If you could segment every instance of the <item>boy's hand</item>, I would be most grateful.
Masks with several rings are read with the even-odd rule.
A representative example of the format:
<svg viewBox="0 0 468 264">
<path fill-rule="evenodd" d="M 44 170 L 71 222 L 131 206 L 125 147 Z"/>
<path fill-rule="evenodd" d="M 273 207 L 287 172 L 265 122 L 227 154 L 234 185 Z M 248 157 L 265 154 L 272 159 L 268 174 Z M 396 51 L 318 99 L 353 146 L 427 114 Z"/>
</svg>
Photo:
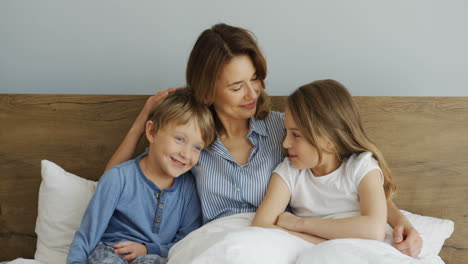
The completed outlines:
<svg viewBox="0 0 468 264">
<path fill-rule="evenodd" d="M 138 257 L 139 256 L 147 254 L 147 249 L 145 245 L 136 242 L 128 241 L 123 241 L 113 245 L 114 251 L 115 254 L 122 255 L 128 261 L 132 261 Z"/>
</svg>

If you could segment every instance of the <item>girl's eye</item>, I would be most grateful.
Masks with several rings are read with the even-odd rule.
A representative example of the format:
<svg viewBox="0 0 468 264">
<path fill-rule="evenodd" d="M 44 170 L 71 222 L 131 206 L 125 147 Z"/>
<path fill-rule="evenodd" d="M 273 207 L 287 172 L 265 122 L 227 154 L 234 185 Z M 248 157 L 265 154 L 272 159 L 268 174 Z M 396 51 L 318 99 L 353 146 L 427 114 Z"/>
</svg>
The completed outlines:
<svg viewBox="0 0 468 264">
<path fill-rule="evenodd" d="M 180 137 L 176 137 L 176 141 L 180 142 L 180 143 L 184 142 L 184 138 Z"/>
</svg>

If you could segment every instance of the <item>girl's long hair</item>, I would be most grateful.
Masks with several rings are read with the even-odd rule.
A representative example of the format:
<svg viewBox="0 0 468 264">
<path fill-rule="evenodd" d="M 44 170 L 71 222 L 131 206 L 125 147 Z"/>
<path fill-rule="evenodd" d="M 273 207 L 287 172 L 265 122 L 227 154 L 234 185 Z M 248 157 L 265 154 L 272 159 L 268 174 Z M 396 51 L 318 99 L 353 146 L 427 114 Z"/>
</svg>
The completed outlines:
<svg viewBox="0 0 468 264">
<path fill-rule="evenodd" d="M 328 138 L 333 143 L 337 157 L 340 162 L 349 157 L 354 153 L 371 152 L 373 156 L 378 162 L 384 177 L 384 189 L 387 200 L 396 190 L 396 186 L 393 181 L 391 172 L 380 150 L 369 139 L 364 130 L 358 108 L 351 95 L 345 87 L 340 83 L 334 80 L 320 80 L 300 87 L 288 97 L 287 106 L 298 128 L 303 134 L 307 141 L 317 149 L 319 157 L 319 164 L 322 160 L 322 153 L 325 151 L 316 144 L 318 135 Z"/>
</svg>

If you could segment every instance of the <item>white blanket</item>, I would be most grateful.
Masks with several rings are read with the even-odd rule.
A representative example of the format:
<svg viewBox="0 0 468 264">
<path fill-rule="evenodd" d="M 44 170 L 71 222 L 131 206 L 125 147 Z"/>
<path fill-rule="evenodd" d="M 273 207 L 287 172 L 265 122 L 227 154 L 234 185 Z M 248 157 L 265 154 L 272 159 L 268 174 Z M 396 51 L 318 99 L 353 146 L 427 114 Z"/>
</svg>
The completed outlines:
<svg viewBox="0 0 468 264">
<path fill-rule="evenodd" d="M 246 213 L 227 217 L 210 222 L 192 233 L 171 248 L 169 255 L 169 264 L 185 264 L 190 263 L 197 264 L 222 263 L 226 264 L 235 263 L 266 263 L 270 264 L 275 263 L 281 264 L 294 263 L 394 263 L 404 264 L 408 263 L 439 264 L 444 262 L 437 256 L 433 256 L 422 259 L 414 259 L 401 253 L 388 243 L 361 239 L 343 239 L 331 240 L 315 246 L 286 232 L 279 230 L 249 227 L 255 213 Z"/>
</svg>

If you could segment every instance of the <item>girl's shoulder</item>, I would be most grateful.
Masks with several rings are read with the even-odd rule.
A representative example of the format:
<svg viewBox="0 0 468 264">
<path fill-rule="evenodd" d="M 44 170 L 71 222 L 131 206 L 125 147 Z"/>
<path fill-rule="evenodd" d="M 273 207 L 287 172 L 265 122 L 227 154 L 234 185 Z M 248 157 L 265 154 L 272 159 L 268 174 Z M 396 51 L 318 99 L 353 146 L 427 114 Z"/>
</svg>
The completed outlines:
<svg viewBox="0 0 468 264">
<path fill-rule="evenodd" d="M 346 162 L 351 165 L 357 166 L 362 164 L 371 163 L 377 162 L 377 161 L 373 156 L 372 152 L 362 152 L 358 153 L 354 153 L 348 158 Z"/>
<path fill-rule="evenodd" d="M 359 153 L 355 153 L 350 156 L 346 161 L 345 159 L 346 165 L 346 173 L 359 182 L 366 174 L 372 170 L 376 169 L 380 169 L 378 162 L 373 156 L 372 152 L 361 152 Z"/>
<path fill-rule="evenodd" d="M 288 157 L 285 157 L 282 162 L 279 163 L 276 167 L 273 172 L 278 174 L 279 175 L 283 177 L 281 178 L 288 177 L 294 178 L 299 174 L 301 174 L 304 170 L 297 169 L 293 167 Z"/>
</svg>

